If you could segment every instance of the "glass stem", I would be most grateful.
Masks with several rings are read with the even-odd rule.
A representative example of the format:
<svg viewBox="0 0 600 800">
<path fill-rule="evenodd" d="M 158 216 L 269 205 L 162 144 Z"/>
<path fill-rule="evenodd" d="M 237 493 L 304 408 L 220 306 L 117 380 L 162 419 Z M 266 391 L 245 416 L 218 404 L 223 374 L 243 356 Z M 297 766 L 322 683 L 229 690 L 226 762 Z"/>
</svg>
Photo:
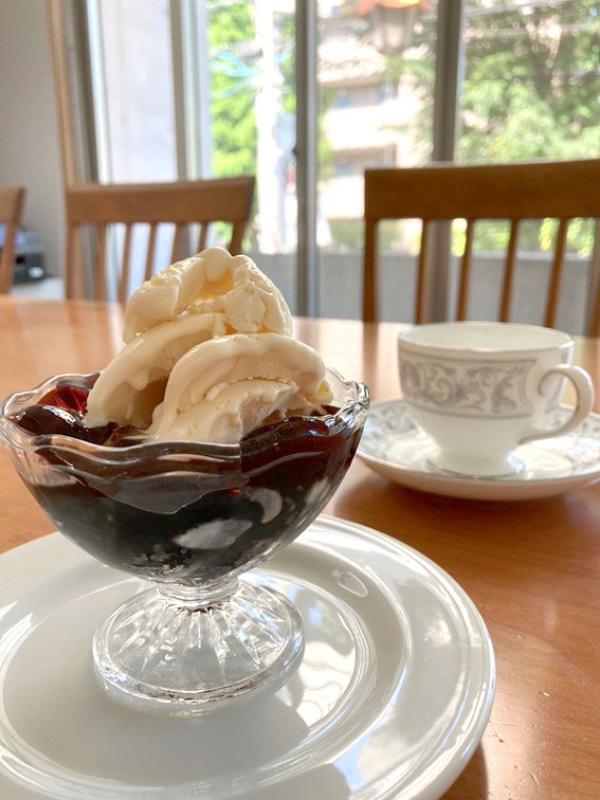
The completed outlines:
<svg viewBox="0 0 600 800">
<path fill-rule="evenodd" d="M 195 610 L 206 609 L 229 599 L 237 590 L 239 585 L 237 578 L 225 580 L 219 583 L 208 586 L 193 586 L 177 584 L 161 584 L 158 590 L 167 602 L 188 610 Z"/>
</svg>

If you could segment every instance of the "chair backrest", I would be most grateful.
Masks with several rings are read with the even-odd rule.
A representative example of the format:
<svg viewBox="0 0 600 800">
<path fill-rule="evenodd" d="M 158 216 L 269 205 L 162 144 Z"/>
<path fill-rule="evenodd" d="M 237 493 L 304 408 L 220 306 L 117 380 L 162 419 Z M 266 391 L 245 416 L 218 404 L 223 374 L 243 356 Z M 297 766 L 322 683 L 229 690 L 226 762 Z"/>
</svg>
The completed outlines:
<svg viewBox="0 0 600 800">
<path fill-rule="evenodd" d="M 466 319 L 471 271 L 474 229 L 476 220 L 501 219 L 510 221 L 510 236 L 506 255 L 498 317 L 500 321 L 509 321 L 520 223 L 526 219 L 554 218 L 559 221 L 545 312 L 545 325 L 555 325 L 569 221 L 577 217 L 600 218 L 600 160 L 581 161 L 480 166 L 458 166 L 451 164 L 439 164 L 424 168 L 365 170 L 365 238 L 363 288 L 363 319 L 368 322 L 377 320 L 377 245 L 378 223 L 385 219 L 420 219 L 422 223 L 415 306 L 415 322 L 423 322 L 427 287 L 428 235 L 433 220 L 467 219 L 465 247 L 460 268 L 456 319 Z M 599 291 L 590 328 L 594 335 L 600 334 L 600 295 Z"/>
<path fill-rule="evenodd" d="M 4 228 L 4 239 L 1 245 L 0 264 L 0 293 L 7 293 L 11 290 L 15 258 L 15 242 L 17 232 L 21 219 L 25 196 L 25 189 L 21 187 L 0 187 L 0 223 Z"/>
<path fill-rule="evenodd" d="M 96 299 L 107 299 L 107 230 L 109 225 L 118 223 L 125 224 L 119 284 L 119 298 L 122 303 L 126 301 L 129 289 L 133 226 L 141 222 L 149 225 L 144 274 L 145 281 L 153 275 L 158 225 L 162 223 L 175 224 L 170 262 L 180 259 L 186 225 L 200 224 L 197 252 L 205 249 L 210 224 L 216 222 L 232 223 L 229 251 L 237 255 L 241 249 L 243 236 L 250 217 L 255 181 L 254 177 L 232 178 L 158 184 L 132 184 L 110 185 L 90 184 L 72 185 L 66 189 L 67 245 L 66 296 L 71 298 L 82 294 L 83 275 L 80 226 L 93 225 L 96 230 L 95 265 L 93 279 L 93 294 Z"/>
</svg>

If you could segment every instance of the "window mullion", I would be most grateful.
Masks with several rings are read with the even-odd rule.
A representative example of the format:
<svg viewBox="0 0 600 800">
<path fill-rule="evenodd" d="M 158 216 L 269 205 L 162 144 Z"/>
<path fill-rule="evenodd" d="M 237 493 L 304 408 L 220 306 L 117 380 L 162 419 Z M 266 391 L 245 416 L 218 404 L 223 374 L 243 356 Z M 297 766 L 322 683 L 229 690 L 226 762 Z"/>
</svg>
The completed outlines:
<svg viewBox="0 0 600 800">
<path fill-rule="evenodd" d="M 317 0 L 296 0 L 296 156 L 297 172 L 298 224 L 296 312 L 301 315 L 317 316 L 319 312 L 319 294 L 318 275 L 319 259 L 316 236 L 317 222 L 317 129 L 318 109 L 317 60 Z"/>
<path fill-rule="evenodd" d="M 438 26 L 434 99 L 433 142 L 432 161 L 439 162 L 455 160 L 458 131 L 458 116 L 464 71 L 464 44 L 463 31 L 465 0 L 453 2 L 440 2 L 438 6 Z M 448 278 L 451 250 L 451 222 L 438 222 L 433 226 L 430 252 L 432 256 L 429 266 L 428 296 L 429 318 L 436 321 L 447 319 Z"/>
<path fill-rule="evenodd" d="M 210 89 L 208 59 L 208 13 L 205 0 L 171 0 L 171 30 L 178 175 L 181 181 L 210 176 L 212 155 L 210 112 Z"/>
</svg>

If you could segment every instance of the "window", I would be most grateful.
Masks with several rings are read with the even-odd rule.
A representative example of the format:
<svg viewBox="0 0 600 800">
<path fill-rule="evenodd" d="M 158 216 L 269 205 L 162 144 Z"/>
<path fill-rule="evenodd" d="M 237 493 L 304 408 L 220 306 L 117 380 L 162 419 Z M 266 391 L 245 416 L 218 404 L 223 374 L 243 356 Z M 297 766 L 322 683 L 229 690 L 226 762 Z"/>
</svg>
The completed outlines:
<svg viewBox="0 0 600 800">
<path fill-rule="evenodd" d="M 340 88 L 335 94 L 331 103 L 332 107 L 339 109 L 344 108 L 348 108 L 352 106 L 352 97 L 350 92 L 342 88 Z"/>
<path fill-rule="evenodd" d="M 443 5 L 431 0 L 405 4 L 394 22 L 375 0 L 250 0 L 244 3 L 233 0 L 127 0 L 87 0 L 101 175 L 102 180 L 170 180 L 179 176 L 256 174 L 257 182 L 255 210 L 244 247 L 282 288 L 293 310 L 307 311 L 296 306 L 297 275 L 310 273 L 318 286 L 319 313 L 330 316 L 354 317 L 360 314 L 363 231 L 363 170 L 375 167 L 418 166 L 433 160 L 436 60 L 450 37 L 459 44 L 460 25 L 450 32 L 448 13 L 463 16 L 464 78 L 459 86 L 457 160 L 473 163 L 600 156 L 600 113 L 597 62 L 600 22 L 596 0 L 469 0 Z M 381 226 L 382 318 L 410 320 L 420 225 L 411 220 Z M 486 293 L 492 298 L 500 250 L 506 246 L 508 225 L 483 221 L 476 228 L 474 277 L 479 283 L 478 312 L 487 314 Z M 554 224 L 546 219 L 523 225 L 519 251 L 528 271 L 541 274 L 553 244 Z M 574 220 L 569 233 L 569 264 L 582 266 L 593 248 L 593 223 Z M 317 111 L 306 136 L 317 164 L 316 180 L 308 179 L 310 158 L 296 158 L 296 124 L 313 101 Z M 205 104 L 202 110 L 179 100 L 186 69 L 201 73 Z M 202 27 L 182 45 L 177 45 L 177 17 L 180 8 L 194 8 Z M 181 158 L 181 139 L 203 146 L 202 169 L 193 168 Z M 298 96 L 295 73 L 311 63 L 316 71 Z M 465 226 L 458 221 L 453 227 L 453 253 L 462 253 Z M 310 206 L 316 216 L 315 232 L 304 230 L 303 213 Z M 307 241 L 319 258 L 304 257 Z M 299 234 L 303 245 L 301 263 L 297 263 Z M 446 132 L 454 126 L 452 118 L 443 121 Z M 529 294 L 544 294 L 534 283 Z"/>
<path fill-rule="evenodd" d="M 398 86 L 396 82 L 391 81 L 378 86 L 377 89 L 377 102 L 383 102 L 387 100 L 394 100 L 397 96 Z"/>
<path fill-rule="evenodd" d="M 375 106 L 387 99 L 394 96 L 394 88 L 382 81 L 370 84 L 353 86 L 348 86 L 343 80 L 338 82 L 333 81 L 326 90 L 331 99 L 330 106 L 337 109 L 342 108 Z"/>
</svg>

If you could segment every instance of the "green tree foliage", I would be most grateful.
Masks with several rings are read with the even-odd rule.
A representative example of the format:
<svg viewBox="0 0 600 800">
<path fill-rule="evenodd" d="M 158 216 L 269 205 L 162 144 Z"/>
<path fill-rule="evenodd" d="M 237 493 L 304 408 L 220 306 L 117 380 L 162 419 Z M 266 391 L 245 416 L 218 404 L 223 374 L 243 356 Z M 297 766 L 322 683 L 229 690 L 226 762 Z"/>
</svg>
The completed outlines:
<svg viewBox="0 0 600 800">
<path fill-rule="evenodd" d="M 485 0 L 468 0 L 467 60 L 462 102 L 462 132 L 459 144 L 459 159 L 466 162 L 487 163 L 538 159 L 561 160 L 576 158 L 596 158 L 600 156 L 600 8 L 596 0 L 572 0 L 525 5 L 498 0 L 491 7 L 498 6 L 499 13 L 490 13 L 490 3 Z M 548 250 L 553 246 L 555 225 L 550 219 L 525 231 L 523 245 Z M 583 255 L 589 255 L 593 240 L 592 222 L 577 221 L 570 226 L 569 245 Z M 507 226 L 487 225 L 478 230 L 478 247 L 497 249 L 506 245 L 508 234 Z"/>
<path fill-rule="evenodd" d="M 489 5 L 481 0 L 469 0 L 470 15 L 467 33 L 467 74 L 463 91 L 463 134 L 459 145 L 462 160 L 492 162 L 522 160 L 533 158 L 565 159 L 600 155 L 600 8 L 596 0 L 572 0 L 568 2 L 539 4 L 521 11 L 516 3 L 502 3 L 503 7 L 512 9 L 501 14 L 476 16 L 478 11 Z"/>
<path fill-rule="evenodd" d="M 216 176 L 222 177 L 251 174 L 255 171 L 257 134 L 254 110 L 255 90 L 252 77 L 255 58 L 250 55 L 243 61 L 239 55 L 239 47 L 250 44 L 254 37 L 254 25 L 252 17 L 252 3 L 223 3 L 218 0 L 210 0 L 208 4 L 209 20 L 208 35 L 211 69 L 211 106 L 213 153 L 213 169 Z"/>
<path fill-rule="evenodd" d="M 597 0 L 563 0 L 529 4 L 508 0 L 467 0 L 465 29 L 466 68 L 462 89 L 458 161 L 470 163 L 497 163 L 540 159 L 559 160 L 600 157 L 600 9 Z M 432 15 L 423 17 L 416 27 L 411 49 L 404 54 L 388 58 L 388 79 L 411 80 L 422 101 L 416 146 L 423 151 L 431 145 L 432 103 L 429 98 L 434 80 L 437 19 Z M 549 220 L 523 225 L 519 243 L 522 249 L 550 251 L 554 244 L 557 221 Z M 482 222 L 476 228 L 476 249 L 494 251 L 507 248 L 510 226 L 500 222 Z M 588 256 L 593 245 L 593 221 L 574 220 L 569 227 L 568 246 L 583 256 Z M 460 254 L 464 246 L 464 223 L 453 227 L 453 251 Z"/>
<path fill-rule="evenodd" d="M 257 132 L 254 105 L 261 76 L 259 60 L 260 54 L 255 44 L 254 6 L 251 2 L 227 2 L 223 0 L 208 0 L 209 22 L 208 36 L 210 55 L 211 105 L 213 149 L 213 169 L 216 176 L 230 176 L 253 173 L 256 169 Z M 282 105 L 284 112 L 295 112 L 293 43 L 294 39 L 294 19 L 288 15 L 279 15 L 277 22 L 277 54 L 283 79 Z"/>
</svg>

